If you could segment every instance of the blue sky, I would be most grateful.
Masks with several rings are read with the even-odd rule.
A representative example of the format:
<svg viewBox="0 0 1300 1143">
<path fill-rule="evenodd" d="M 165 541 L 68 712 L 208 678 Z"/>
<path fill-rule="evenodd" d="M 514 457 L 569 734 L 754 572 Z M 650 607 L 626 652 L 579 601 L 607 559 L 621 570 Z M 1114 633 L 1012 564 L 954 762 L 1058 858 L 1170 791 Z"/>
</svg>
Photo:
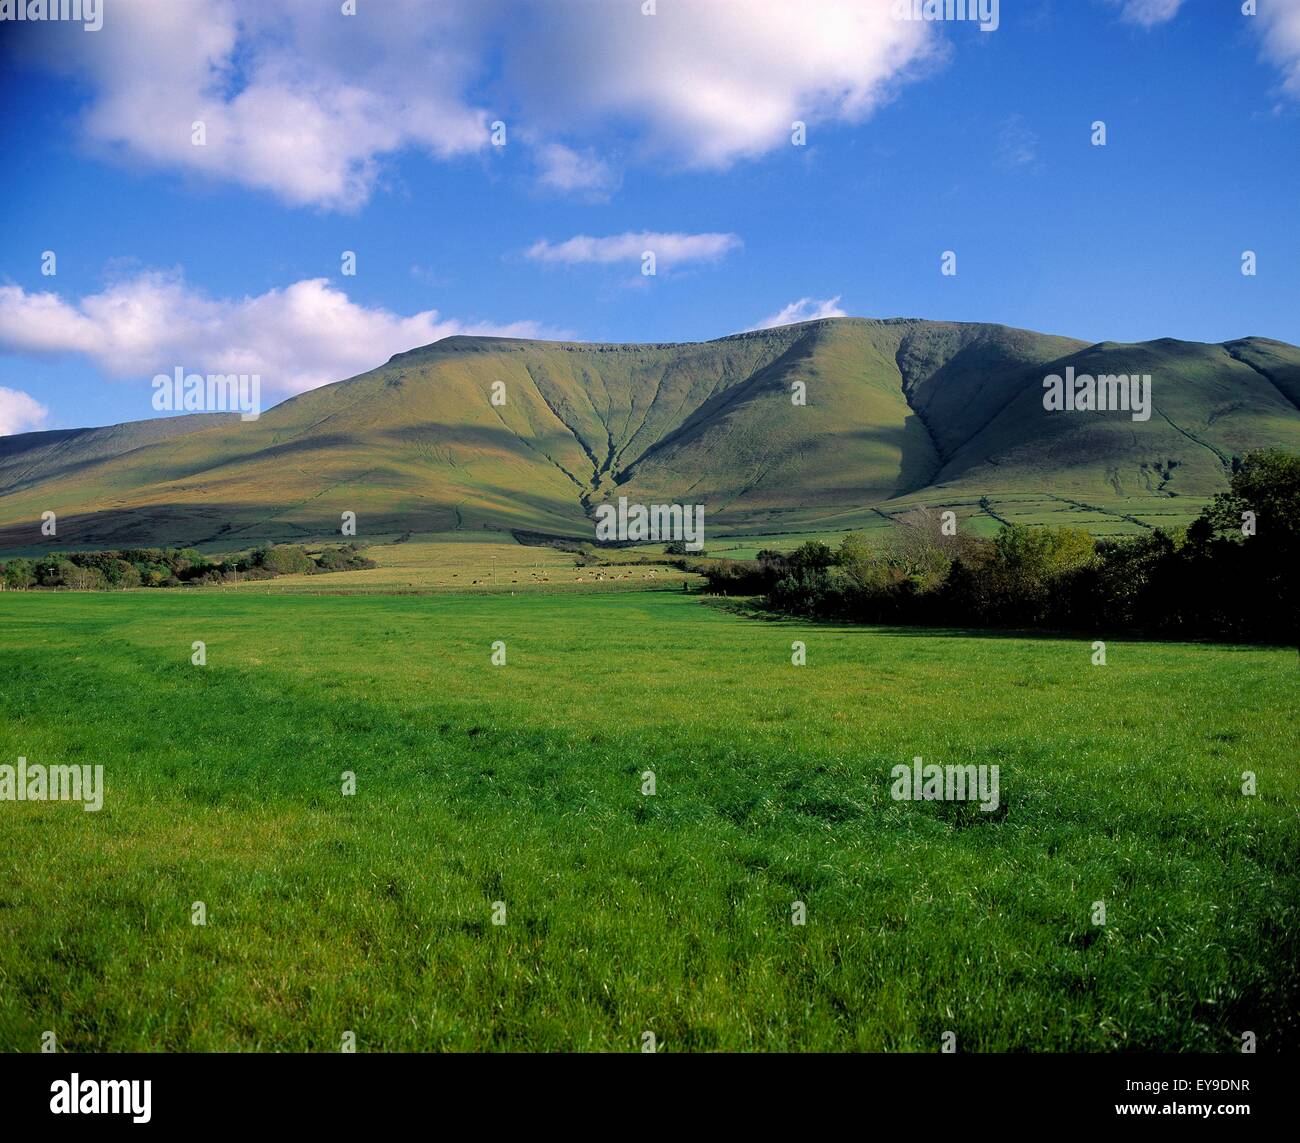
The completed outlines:
<svg viewBox="0 0 1300 1143">
<path fill-rule="evenodd" d="M 54 23 L 2 23 L 4 202 L 0 215 L 0 433 L 151 417 L 149 380 L 160 372 L 260 372 L 269 402 L 383 363 L 390 355 L 451 333 L 480 331 L 612 341 L 693 341 L 823 312 L 996 322 L 1093 340 L 1276 338 L 1300 344 L 1300 0 L 1258 0 L 1258 15 L 1244 16 L 1237 0 L 1003 0 L 994 32 L 967 22 L 896 21 L 889 0 L 658 0 L 649 16 L 639 0 L 359 1 L 353 16 L 336 0 L 271 3 L 105 0 L 101 31 Z M 1257 252 L 1258 275 L 1241 275 L 1244 250 Z M 807 145 L 791 144 L 793 121 L 807 122 Z M 656 275 L 641 274 L 645 247 L 657 252 Z M 939 273 L 946 250 L 957 253 L 957 275 Z M 1106 122 L 1107 146 L 1091 145 L 1095 120 Z M 340 273 L 346 250 L 356 252 L 356 276 Z M 205 122 L 206 145 L 193 145 L 193 121 Z M 56 274 L 42 274 L 43 252 L 55 252 Z M 492 144 L 494 122 L 505 122 L 505 145 Z"/>
</svg>

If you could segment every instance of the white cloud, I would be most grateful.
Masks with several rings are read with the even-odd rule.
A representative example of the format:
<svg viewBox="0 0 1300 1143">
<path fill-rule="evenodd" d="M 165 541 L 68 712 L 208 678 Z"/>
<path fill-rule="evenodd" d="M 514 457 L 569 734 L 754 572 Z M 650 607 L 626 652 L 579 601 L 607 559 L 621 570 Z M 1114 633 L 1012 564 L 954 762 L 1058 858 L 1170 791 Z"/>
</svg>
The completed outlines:
<svg viewBox="0 0 1300 1143">
<path fill-rule="evenodd" d="M 1300 0 L 1263 0 L 1259 7 L 1258 19 L 1260 23 L 1265 45 L 1265 54 L 1285 73 L 1284 88 L 1293 97 L 1300 98 Z"/>
<path fill-rule="evenodd" d="M 1121 8 L 1121 19 L 1129 23 L 1133 23 L 1143 27 L 1150 27 L 1170 21 L 1177 13 L 1184 0 L 1111 0 L 1111 4 L 1118 4 Z"/>
<path fill-rule="evenodd" d="M 536 156 L 539 169 L 538 182 L 545 187 L 567 193 L 579 193 L 592 200 L 603 201 L 619 184 L 619 178 L 610 166 L 589 149 L 580 152 L 561 144 L 549 143 L 537 147 Z"/>
<path fill-rule="evenodd" d="M 131 161 L 268 190 L 289 203 L 351 211 L 371 197 L 388 157 L 412 147 L 444 160 L 488 149 L 491 121 L 503 117 L 515 146 L 535 146 L 543 184 L 581 194 L 606 193 L 615 178 L 589 146 L 615 135 L 632 156 L 698 167 L 720 167 L 788 145 L 792 122 L 855 123 L 865 119 L 939 42 L 925 22 L 893 20 L 890 0 L 660 0 L 656 16 L 645 16 L 635 2 L 483 0 L 390 0 L 362 3 L 356 16 L 343 16 L 337 2 L 295 0 L 106 0 L 103 31 L 58 39 L 58 55 L 47 60 L 92 92 L 83 127 L 90 141 Z M 191 123 L 206 123 L 206 146 L 191 144 Z M 552 142 L 558 135 L 576 141 L 573 148 Z"/>
<path fill-rule="evenodd" d="M 656 16 L 642 16 L 639 4 L 558 0 L 531 8 L 532 18 L 514 22 L 515 34 L 508 40 L 506 68 L 525 114 L 540 128 L 555 130 L 593 129 L 613 121 L 635 126 L 643 151 L 698 167 L 722 167 L 790 144 L 791 123 L 860 122 L 890 96 L 892 85 L 928 56 L 936 42 L 925 22 L 894 20 L 887 0 L 658 0 Z"/>
<path fill-rule="evenodd" d="M 541 239 L 526 252 L 528 258 L 543 262 L 570 264 L 595 264 L 640 263 L 645 252 L 653 252 L 658 268 L 669 268 L 694 261 L 715 262 L 743 244 L 738 236 L 728 233 L 704 233 L 696 234 L 641 232 L 627 232 L 619 235 L 603 237 L 576 236 L 558 244 Z"/>
<path fill-rule="evenodd" d="M 489 143 L 489 115 L 461 97 L 477 71 L 477 21 L 471 5 L 422 4 L 415 0 L 390 0 L 354 17 L 342 16 L 339 4 L 294 0 L 271 4 L 256 0 L 108 0 L 102 31 L 70 41 L 65 59 L 96 92 L 84 122 L 88 138 L 131 159 L 269 190 L 291 204 L 350 210 L 367 200 L 378 178 L 380 157 L 414 145 L 443 158 L 474 152 Z M 206 144 L 192 144 L 192 123 L 205 123 Z"/>
<path fill-rule="evenodd" d="M 102 292 L 71 302 L 51 293 L 28 293 L 16 286 L 0 287 L 0 347 L 11 352 L 35 354 L 73 353 L 87 356 L 109 377 L 145 379 L 180 368 L 198 373 L 258 373 L 266 390 L 280 395 L 300 392 L 375 368 L 393 355 L 458 333 L 522 337 L 559 336 L 530 321 L 501 325 L 446 319 L 432 309 L 408 316 L 356 304 L 325 279 L 309 279 L 253 297 L 217 300 L 191 288 L 177 275 L 152 272 L 114 284 Z"/>
<path fill-rule="evenodd" d="M 754 331 L 819 319 L 848 316 L 839 306 L 840 295 L 827 299 L 801 298 L 749 328 L 746 332 Z"/>
<path fill-rule="evenodd" d="M 0 437 L 39 429 L 45 422 L 49 414 L 46 408 L 26 393 L 0 386 Z"/>
</svg>

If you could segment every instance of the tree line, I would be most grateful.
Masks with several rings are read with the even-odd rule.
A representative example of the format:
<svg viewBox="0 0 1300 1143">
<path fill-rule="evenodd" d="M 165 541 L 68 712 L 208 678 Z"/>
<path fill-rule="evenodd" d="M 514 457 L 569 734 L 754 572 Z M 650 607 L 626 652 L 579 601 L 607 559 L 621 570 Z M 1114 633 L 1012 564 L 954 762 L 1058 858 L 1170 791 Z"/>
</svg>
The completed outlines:
<svg viewBox="0 0 1300 1143">
<path fill-rule="evenodd" d="M 991 540 L 944 527 L 942 516 L 922 507 L 905 514 L 885 544 L 872 544 L 862 532 L 845 535 L 837 549 L 812 540 L 788 553 L 760 551 L 756 560 L 717 560 L 694 565 L 718 592 L 760 596 L 770 610 L 806 617 L 863 623 L 1131 631 L 1164 637 L 1230 639 L 1293 643 L 1300 639 L 1300 619 L 1294 585 L 1300 546 L 1300 456 L 1268 449 L 1235 463 L 1228 491 L 1219 494 L 1190 525 L 1118 539 L 1097 539 L 1081 528 L 1005 524 Z"/>
<path fill-rule="evenodd" d="M 261 547 L 245 553 L 209 557 L 191 548 L 149 548 L 53 553 L 34 558 L 16 558 L 0 563 L 0 586 L 12 590 L 43 589 L 105 590 L 144 587 L 173 587 L 189 584 L 215 584 L 268 579 L 287 574 L 315 574 L 375 567 L 376 562 L 362 555 L 363 547 L 354 543 L 323 548 L 313 555 L 300 545 L 278 545 Z"/>
</svg>

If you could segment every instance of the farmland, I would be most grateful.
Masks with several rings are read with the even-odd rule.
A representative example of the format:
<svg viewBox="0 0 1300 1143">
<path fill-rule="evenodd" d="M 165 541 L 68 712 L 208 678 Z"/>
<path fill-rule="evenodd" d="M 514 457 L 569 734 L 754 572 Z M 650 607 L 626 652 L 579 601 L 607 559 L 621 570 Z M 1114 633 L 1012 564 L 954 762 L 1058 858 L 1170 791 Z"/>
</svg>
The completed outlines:
<svg viewBox="0 0 1300 1143">
<path fill-rule="evenodd" d="M 1101 668 L 1085 640 L 763 622 L 681 590 L 265 597 L 246 589 L 0 595 L 0 762 L 104 765 L 105 807 L 95 814 L 69 803 L 0 801 L 0 1049 L 33 1051 L 47 1029 L 65 1050 L 336 1050 L 348 1030 L 361 1050 L 637 1050 L 652 1031 L 661 1050 L 935 1050 L 948 1030 L 963 1050 L 1233 1050 L 1253 1030 L 1263 1051 L 1296 1046 L 1300 772 L 1279 726 L 1295 722 L 1294 650 L 1112 640 Z M 1001 767 L 1001 809 L 890 799 L 889 770 L 914 759 Z M 793 642 L 806 643 L 807 666 L 791 665 Z M 205 643 L 206 665 L 192 665 L 194 641 Z"/>
</svg>

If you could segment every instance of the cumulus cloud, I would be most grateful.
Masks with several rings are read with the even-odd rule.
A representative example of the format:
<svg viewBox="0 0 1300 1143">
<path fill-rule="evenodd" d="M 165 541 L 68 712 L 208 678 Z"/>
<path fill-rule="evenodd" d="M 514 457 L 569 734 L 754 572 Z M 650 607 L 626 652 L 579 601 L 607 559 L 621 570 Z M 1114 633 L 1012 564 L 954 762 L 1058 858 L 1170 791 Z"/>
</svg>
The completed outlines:
<svg viewBox="0 0 1300 1143">
<path fill-rule="evenodd" d="M 133 160 L 269 190 L 291 204 L 350 210 L 367 200 L 380 174 L 380 157 L 413 145 L 443 159 L 476 151 L 489 142 L 489 115 L 461 95 L 477 73 L 478 21 L 470 5 L 391 0 L 363 15 L 344 17 L 338 4 L 294 0 L 273 4 L 245 0 L 107 0 L 102 31 L 65 42 L 64 60 L 95 92 L 83 124 L 88 138 Z M 193 123 L 203 123 L 204 145 L 194 145 Z"/>
<path fill-rule="evenodd" d="M 495 118 L 506 120 L 515 146 L 534 147 L 542 184 L 584 195 L 607 192 L 615 177 L 588 146 L 615 131 L 634 157 L 716 168 L 789 144 L 792 122 L 853 123 L 866 118 L 933 49 L 936 36 L 925 22 L 893 20 L 887 0 L 658 0 L 657 15 L 644 16 L 638 3 L 594 3 L 589 0 L 390 0 L 360 5 L 357 16 L 342 16 L 339 4 L 305 0 L 106 0 L 102 32 L 59 39 L 59 56 L 49 59 L 91 90 L 83 126 L 89 140 L 130 160 L 267 190 L 292 204 L 351 211 L 366 201 L 381 178 L 385 158 L 412 147 L 443 160 L 486 150 Z M 205 123 L 206 145 L 192 143 L 193 122 Z M 573 148 L 552 141 L 586 132 Z"/>
<path fill-rule="evenodd" d="M 1293 97 L 1300 98 L 1300 0 L 1274 0 L 1260 4 L 1258 18 L 1263 36 L 1266 56 L 1284 72 L 1284 89 Z"/>
<path fill-rule="evenodd" d="M 828 299 L 800 298 L 748 329 L 747 332 L 787 325 L 812 320 L 847 316 L 845 311 L 839 308 L 840 294 Z"/>
<path fill-rule="evenodd" d="M 640 263 L 645 252 L 653 252 L 658 267 L 669 268 L 691 262 L 714 262 L 743 245 L 739 237 L 729 233 L 703 233 L 697 234 L 642 232 L 627 232 L 622 234 L 604 237 L 577 236 L 555 244 L 541 239 L 525 252 L 529 258 L 537 261 L 572 265 L 591 264 Z"/>
<path fill-rule="evenodd" d="M 1150 27 L 1167 22 L 1172 19 L 1178 12 L 1183 0 L 1111 0 L 1111 4 L 1118 4 L 1121 9 L 1121 19 L 1126 22 L 1136 24 L 1143 27 Z"/>
<path fill-rule="evenodd" d="M 719 167 L 790 144 L 791 123 L 860 122 L 889 97 L 896 82 L 929 56 L 935 43 L 927 23 L 892 19 L 890 0 L 658 0 L 656 16 L 642 16 L 639 4 L 590 3 L 585 0 L 560 0 L 531 8 L 532 18 L 515 23 L 515 34 L 507 43 L 507 68 L 522 109 L 541 128 L 595 127 L 614 120 L 635 125 L 643 151 L 696 167 Z"/>
<path fill-rule="evenodd" d="M 110 378 L 149 378 L 181 367 L 188 372 L 258 374 L 266 391 L 284 395 L 300 392 L 369 370 L 396 354 L 458 333 L 522 337 L 559 336 L 528 320 L 511 324 L 465 323 L 429 310 L 407 316 L 356 304 L 326 279 L 308 279 L 249 298 L 213 298 L 189 287 L 179 275 L 150 272 L 113 284 L 102 292 L 72 302 L 52 293 L 29 293 L 16 286 L 0 287 L 0 347 L 11 352 L 34 354 L 79 354 L 88 357 Z"/>
<path fill-rule="evenodd" d="M 0 387 L 0 437 L 39 429 L 48 418 L 48 410 L 28 394 L 21 391 Z"/>
</svg>

